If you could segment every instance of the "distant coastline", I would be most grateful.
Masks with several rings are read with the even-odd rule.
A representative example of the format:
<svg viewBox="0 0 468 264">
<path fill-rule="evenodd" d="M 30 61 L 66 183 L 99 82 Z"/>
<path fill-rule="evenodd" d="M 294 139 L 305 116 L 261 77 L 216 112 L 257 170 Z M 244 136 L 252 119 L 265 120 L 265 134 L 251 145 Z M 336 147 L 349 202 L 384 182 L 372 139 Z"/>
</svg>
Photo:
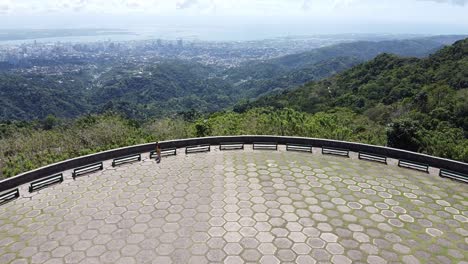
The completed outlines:
<svg viewBox="0 0 468 264">
<path fill-rule="evenodd" d="M 235 42 L 256 41 L 270 39 L 295 39 L 326 38 L 335 39 L 339 38 L 357 40 L 375 40 L 404 39 L 428 36 L 419 34 L 356 33 L 321 34 L 302 27 L 297 28 L 277 27 L 273 29 L 262 27 L 254 27 L 250 29 L 240 26 L 221 27 L 215 26 L 210 26 L 199 28 L 187 26 L 156 24 L 144 27 L 128 28 L 81 28 L 59 29 L 0 29 L 0 45 L 16 45 L 24 43 L 31 43 L 35 41 L 42 43 L 65 42 L 88 42 L 105 41 L 109 40 L 114 41 L 132 41 L 156 39 L 175 40 L 180 39 L 192 41 Z"/>
<path fill-rule="evenodd" d="M 68 43 L 86 43 L 110 41 L 117 42 L 153 40 L 159 39 L 166 40 L 181 40 L 199 42 L 255 42 L 268 40 L 273 41 L 309 40 L 318 39 L 322 40 L 326 39 L 343 42 L 356 41 L 377 41 L 431 37 L 434 35 L 422 34 L 402 34 L 380 33 L 351 33 L 319 34 L 302 30 L 290 30 L 286 31 L 279 28 L 272 30 L 258 30 L 260 29 L 247 30 L 241 27 L 231 27 L 225 28 L 216 26 L 200 28 L 163 25 L 162 24 L 138 28 L 81 28 L 59 29 L 0 29 L 0 45 L 17 45 L 37 43 L 55 43 L 59 42 Z"/>
<path fill-rule="evenodd" d="M 11 42 L 32 41 L 36 40 L 41 41 L 47 39 L 57 39 L 58 42 L 62 37 L 65 41 L 68 38 L 105 37 L 127 36 L 130 37 L 138 35 L 137 33 L 122 29 L 101 29 L 96 29 L 20 29 L 0 30 L 0 42 Z"/>
</svg>

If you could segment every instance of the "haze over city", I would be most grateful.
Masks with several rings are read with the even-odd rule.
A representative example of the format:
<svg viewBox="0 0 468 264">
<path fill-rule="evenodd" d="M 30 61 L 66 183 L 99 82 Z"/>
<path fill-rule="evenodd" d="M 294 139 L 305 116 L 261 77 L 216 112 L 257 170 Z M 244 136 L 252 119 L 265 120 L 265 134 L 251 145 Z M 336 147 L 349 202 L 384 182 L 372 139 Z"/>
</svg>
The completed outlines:
<svg viewBox="0 0 468 264">
<path fill-rule="evenodd" d="M 243 39 L 224 35 L 218 36 L 220 31 L 230 31 L 233 35 L 243 33 L 245 39 L 276 37 L 295 35 L 354 33 L 421 34 L 468 34 L 468 0 L 396 0 L 392 1 L 382 0 L 377 1 L 365 0 L 336 0 L 332 1 L 318 0 L 275 0 L 271 1 L 261 0 L 240 0 L 236 1 L 222 0 L 118 0 L 108 1 L 86 0 L 25 0 L 21 1 L 3 0 L 0 4 L 0 28 L 9 29 L 92 28 L 121 28 L 139 31 L 150 29 L 160 31 L 166 30 L 184 31 L 187 36 L 191 33 L 205 39 Z"/>
</svg>

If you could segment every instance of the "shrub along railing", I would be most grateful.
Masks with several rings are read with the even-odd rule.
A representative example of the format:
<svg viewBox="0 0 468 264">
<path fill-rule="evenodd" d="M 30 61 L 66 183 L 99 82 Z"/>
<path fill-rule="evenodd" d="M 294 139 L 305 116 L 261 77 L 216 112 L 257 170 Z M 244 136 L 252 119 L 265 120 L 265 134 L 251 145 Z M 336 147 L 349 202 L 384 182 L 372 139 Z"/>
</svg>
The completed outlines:
<svg viewBox="0 0 468 264">
<path fill-rule="evenodd" d="M 176 154 L 178 148 L 186 148 L 186 153 L 211 151 L 211 145 L 236 145 L 253 144 L 254 149 L 266 149 L 277 150 L 278 144 L 287 145 L 290 151 L 292 146 L 307 146 L 307 151 L 313 147 L 322 148 L 323 154 L 336 154 L 345 155 L 351 152 L 361 152 L 360 158 L 373 158 L 377 161 L 390 158 L 399 160 L 399 165 L 404 167 L 421 170 L 428 172 L 428 166 L 441 169 L 439 175 L 462 181 L 468 181 L 468 164 L 456 161 L 398 149 L 350 142 L 322 139 L 294 137 L 268 136 L 226 136 L 224 137 L 213 137 L 185 139 L 160 142 L 162 150 L 167 150 L 167 154 Z M 73 178 L 103 169 L 103 161 L 151 152 L 154 156 L 155 143 L 145 144 L 116 149 L 76 158 L 53 164 L 0 181 L 0 204 L 16 197 L 17 192 L 13 189 L 27 183 L 39 181 L 47 181 L 48 177 L 74 168 L 72 174 Z"/>
</svg>

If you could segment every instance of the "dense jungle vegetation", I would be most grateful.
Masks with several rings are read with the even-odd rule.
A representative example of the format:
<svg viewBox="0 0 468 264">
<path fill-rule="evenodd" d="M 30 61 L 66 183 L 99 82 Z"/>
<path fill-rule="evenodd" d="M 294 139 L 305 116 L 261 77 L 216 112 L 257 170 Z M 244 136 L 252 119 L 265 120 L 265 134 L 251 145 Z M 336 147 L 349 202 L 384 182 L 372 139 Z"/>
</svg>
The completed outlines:
<svg viewBox="0 0 468 264">
<path fill-rule="evenodd" d="M 154 116 L 169 116 L 182 111 L 187 111 L 193 108 L 202 113 L 210 113 L 222 110 L 235 104 L 242 99 L 251 100 L 274 91 L 280 91 L 325 78 L 345 70 L 362 62 L 372 59 L 380 53 L 387 52 L 405 56 L 425 56 L 441 47 L 442 43 L 453 41 L 457 36 L 436 37 L 408 40 L 398 40 L 374 42 L 363 41 L 339 44 L 306 52 L 273 59 L 246 63 L 238 67 L 226 69 L 203 65 L 196 62 L 166 59 L 161 61 L 142 65 L 137 63 L 120 63 L 110 64 L 106 62 L 91 66 L 86 70 L 68 72 L 58 75 L 0 72 L 0 120 L 22 120 L 43 119 L 50 114 L 60 118 L 73 118 L 92 113 L 104 113 L 108 111 L 117 111 L 133 119 L 145 120 Z"/>
</svg>

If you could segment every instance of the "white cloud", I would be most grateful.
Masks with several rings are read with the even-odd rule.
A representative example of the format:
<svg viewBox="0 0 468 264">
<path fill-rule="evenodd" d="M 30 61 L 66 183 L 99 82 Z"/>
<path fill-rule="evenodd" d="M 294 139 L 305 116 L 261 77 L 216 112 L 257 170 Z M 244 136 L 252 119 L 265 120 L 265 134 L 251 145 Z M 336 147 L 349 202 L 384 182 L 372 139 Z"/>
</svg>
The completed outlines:
<svg viewBox="0 0 468 264">
<path fill-rule="evenodd" d="M 177 2 L 176 7 L 178 9 L 186 9 L 194 6 L 198 4 L 198 0 L 185 0 Z"/>
<path fill-rule="evenodd" d="M 4 14 L 9 13 L 9 12 L 11 9 L 12 4 L 10 0 L 6 0 L 1 2 L 0 3 L 0 14 Z"/>
<path fill-rule="evenodd" d="M 29 12 L 33 10 L 37 11 L 48 12 L 50 11 L 57 12 L 63 11 L 88 12 L 124 13 L 134 11 L 140 11 L 148 13 L 161 12 L 186 12 L 187 10 L 200 11 L 210 10 L 216 12 L 246 14 L 259 14 L 294 13 L 306 10 L 314 10 L 321 8 L 340 6 L 347 6 L 360 0 L 256 0 L 20 0 L 14 1 L 8 0 L 0 0 L 3 6 L 5 1 L 9 2 L 8 8 L 15 12 Z"/>
<path fill-rule="evenodd" d="M 394 6 L 400 9 L 402 2 L 404 7 L 410 7 L 415 4 L 423 2 L 437 4 L 444 4 L 464 7 L 468 0 L 368 0 L 14 0 L 0 0 L 0 10 L 8 10 L 13 13 L 39 11 L 45 12 L 49 11 L 60 12 L 67 12 L 71 11 L 75 12 L 120 13 L 132 12 L 159 13 L 168 13 L 187 12 L 187 10 L 219 12 L 223 14 L 233 13 L 238 14 L 268 14 L 272 15 L 277 14 L 296 14 L 300 12 L 314 12 L 320 13 L 338 9 L 346 9 L 374 7 L 382 5 L 387 6 Z"/>
<path fill-rule="evenodd" d="M 359 0 L 332 0 L 327 2 L 330 4 L 328 5 L 334 8 L 338 8 L 350 6 L 354 4 L 357 4 L 362 1 Z M 302 8 L 306 10 L 309 10 L 315 4 L 319 3 L 321 1 L 311 0 L 303 0 Z"/>
<path fill-rule="evenodd" d="M 463 6 L 468 3 L 468 0 L 418 0 L 421 1 L 428 1 L 440 3 L 446 3 L 456 5 Z"/>
</svg>

